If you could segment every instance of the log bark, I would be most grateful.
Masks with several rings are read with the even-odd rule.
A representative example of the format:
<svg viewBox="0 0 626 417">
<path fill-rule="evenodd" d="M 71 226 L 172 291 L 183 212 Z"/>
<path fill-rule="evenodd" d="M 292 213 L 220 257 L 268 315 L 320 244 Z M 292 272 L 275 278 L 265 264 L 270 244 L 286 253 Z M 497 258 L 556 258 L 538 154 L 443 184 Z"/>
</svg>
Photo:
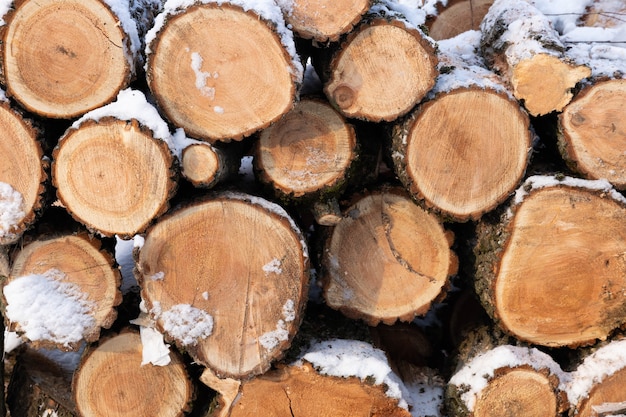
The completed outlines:
<svg viewBox="0 0 626 417">
<path fill-rule="evenodd" d="M 282 208 L 263 199 L 239 193 L 222 193 L 180 209 L 160 221 L 148 231 L 145 242 L 138 255 L 137 273 L 146 307 L 159 329 L 191 355 L 195 361 L 211 369 L 217 376 L 241 379 L 265 372 L 273 361 L 281 357 L 289 346 L 300 324 L 307 294 L 309 269 L 306 245 L 296 225 Z M 180 316 L 179 310 L 188 311 L 187 317 Z M 179 263 L 182 258 L 188 260 L 183 264 Z"/>
<path fill-rule="evenodd" d="M 40 132 L 35 128 L 30 120 L 25 118 L 10 106 L 8 101 L 0 99 L 0 130 L 3 138 L 0 142 L 0 203 L 3 207 L 3 212 L 0 218 L 0 245 L 6 245 L 16 242 L 24 232 L 30 228 L 39 218 L 47 203 L 47 194 L 49 190 L 49 163 L 44 157 L 43 151 L 40 141 Z"/>
<path fill-rule="evenodd" d="M 361 24 L 334 48 L 318 49 L 312 59 L 324 84 L 324 92 L 331 103 L 346 117 L 375 122 L 392 121 L 410 111 L 426 94 L 433 87 L 437 74 L 437 58 L 433 44 L 421 31 L 409 23 L 390 14 L 385 17 L 378 14 L 368 14 Z M 402 69 L 401 77 L 397 73 L 398 69 Z"/>
<path fill-rule="evenodd" d="M 431 17 L 427 20 L 427 24 L 429 36 L 438 41 L 452 38 L 468 30 L 479 30 L 481 23 L 489 8 L 493 4 L 493 0 L 453 0 L 448 2 L 443 7 L 440 2 L 437 5 L 437 14 Z"/>
<path fill-rule="evenodd" d="M 71 127 L 60 139 L 53 153 L 52 178 L 59 200 L 75 219 L 91 230 L 108 237 L 115 235 L 129 238 L 144 231 L 153 221 L 167 210 L 169 201 L 176 188 L 176 174 L 175 160 L 166 142 L 155 137 L 155 132 L 136 119 L 124 120 L 114 117 L 104 117 L 100 119 L 86 119 L 81 124 Z"/>
<path fill-rule="evenodd" d="M 3 39 L 2 62 L 7 93 L 30 111 L 44 117 L 70 119 L 112 101 L 120 90 L 129 84 L 134 73 L 139 39 L 135 22 L 122 18 L 104 2 L 93 0 L 35 1 L 23 0 L 15 3 L 15 9 L 10 11 L 4 18 L 7 24 Z M 134 38 L 129 32 L 134 30 Z"/>
<path fill-rule="evenodd" d="M 341 35 L 350 32 L 370 7 L 371 0 L 342 0 L 338 1 L 322 0 L 296 0 L 284 8 L 286 24 L 291 25 L 292 29 L 300 38 L 313 40 L 321 43 L 338 41 Z"/>
<path fill-rule="evenodd" d="M 188 375 L 182 358 L 174 352 L 170 352 L 171 362 L 165 366 L 142 365 L 142 346 L 139 334 L 135 331 L 128 330 L 100 341 L 86 350 L 72 380 L 72 392 L 79 415 L 86 417 L 124 417 L 179 416 L 188 411 L 193 395 L 193 387 Z"/>
<path fill-rule="evenodd" d="M 626 124 L 622 116 L 622 110 L 626 101 L 626 79 L 613 79 L 596 82 L 586 85 L 564 109 L 558 118 L 559 124 L 559 150 L 571 169 L 588 179 L 606 179 L 617 189 L 622 190 L 626 188 L 626 161 L 622 153 L 620 144 L 626 142 Z"/>
<path fill-rule="evenodd" d="M 432 303 L 444 296 L 449 284 L 449 277 L 455 274 L 458 266 L 456 256 L 450 249 L 453 239 L 451 232 L 445 230 L 439 219 L 417 206 L 403 190 L 394 188 L 386 188 L 353 197 L 353 204 L 343 210 L 343 218 L 332 230 L 322 249 L 322 270 L 320 274 L 326 302 L 330 307 L 341 311 L 349 317 L 362 319 L 371 326 L 380 323 L 391 324 L 399 320 L 408 322 L 416 316 L 426 314 Z"/>
<path fill-rule="evenodd" d="M 79 348 L 83 341 L 92 342 L 98 340 L 102 328 L 109 328 L 117 318 L 116 306 L 120 304 L 122 297 L 119 290 L 120 282 L 120 273 L 114 266 L 113 256 L 102 249 L 100 240 L 85 233 L 42 236 L 15 250 L 9 276 L 3 284 L 3 313 L 7 322 L 7 330 L 19 332 L 34 345 L 74 350 Z M 41 308 L 41 313 L 34 312 L 31 308 Z M 19 309 L 27 309 L 28 315 Z M 27 286 L 28 282 L 32 285 L 33 290 Z M 37 290 L 48 292 L 37 294 Z M 57 317 L 49 316 L 52 311 Z M 75 322 L 73 326 L 68 325 Z"/>
<path fill-rule="evenodd" d="M 286 29 L 282 20 L 270 20 L 262 12 L 246 11 L 231 3 L 220 4 L 208 3 L 177 10 L 166 9 L 159 15 L 163 24 L 154 26 L 147 35 L 148 51 L 146 68 L 148 85 L 160 108 L 171 122 L 180 127 L 191 137 L 212 142 L 238 140 L 268 126 L 292 108 L 302 77 L 302 66 L 296 54 L 292 34 Z M 276 8 L 282 19 L 282 14 L 276 5 L 267 1 L 266 9 Z"/>
<path fill-rule="evenodd" d="M 626 322 L 624 295 L 626 290 L 623 255 L 626 244 L 626 232 L 624 228 L 625 200 L 605 181 L 589 181 L 564 177 L 532 176 L 517 190 L 516 197 L 499 219 L 486 219 L 478 224 L 475 251 L 477 264 L 475 285 L 484 307 L 500 327 L 517 338 L 539 345 L 554 347 L 568 346 L 572 348 L 605 339 Z"/>
<path fill-rule="evenodd" d="M 303 97 L 294 108 L 279 121 L 261 132 L 255 146 L 253 163 L 259 180 L 268 185 L 280 199 L 314 201 L 337 197 L 344 191 L 349 180 L 350 169 L 358 155 L 356 134 L 354 128 L 324 100 Z"/>
<path fill-rule="evenodd" d="M 565 48 L 558 33 L 550 24 L 549 20 L 536 8 L 526 1 L 504 0 L 496 0 L 485 17 L 480 28 L 482 33 L 481 50 L 490 67 L 503 76 L 508 82 L 515 97 L 522 102 L 531 115 L 538 116 L 560 111 L 569 103 L 573 96 L 572 91 L 576 84 L 591 74 L 591 70 L 583 65 L 576 65 L 565 57 Z"/>
</svg>

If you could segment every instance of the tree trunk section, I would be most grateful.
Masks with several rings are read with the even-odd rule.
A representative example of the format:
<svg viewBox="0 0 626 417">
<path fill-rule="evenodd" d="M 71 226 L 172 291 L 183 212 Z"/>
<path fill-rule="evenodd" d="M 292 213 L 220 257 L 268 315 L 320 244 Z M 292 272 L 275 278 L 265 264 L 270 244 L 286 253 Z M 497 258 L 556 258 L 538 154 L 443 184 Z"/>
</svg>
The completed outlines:
<svg viewBox="0 0 626 417">
<path fill-rule="evenodd" d="M 535 176 L 530 178 L 518 190 L 509 210 L 499 220 L 489 219 L 482 220 L 477 228 L 476 263 L 476 290 L 486 310 L 501 328 L 519 339 L 539 345 L 553 347 L 575 347 L 606 339 L 615 330 L 626 323 L 626 266 L 623 254 L 626 250 L 625 208 L 626 200 L 612 189 L 608 182 L 544 176 Z"/>
<path fill-rule="evenodd" d="M 139 334 L 134 331 L 125 331 L 117 335 L 107 338 L 86 350 L 72 381 L 72 390 L 78 413 L 84 417 L 158 417 L 180 416 L 187 411 L 193 395 L 193 387 L 189 378 L 182 358 L 171 352 L 172 361 L 165 366 L 142 365 L 142 344 Z"/>
<path fill-rule="evenodd" d="M 572 169 L 588 179 L 606 179 L 616 188 L 620 190 L 626 189 L 626 159 L 623 155 L 623 148 L 622 144 L 626 142 L 626 122 L 623 117 L 623 109 L 626 102 L 626 80 L 620 79 L 614 79 L 597 82 L 586 86 L 565 108 L 559 116 L 559 148 L 563 157 Z"/>
<path fill-rule="evenodd" d="M 417 206 L 403 190 L 389 188 L 354 197 L 354 203 L 344 210 L 342 219 L 333 229 L 324 245 L 322 256 L 323 271 L 321 275 L 326 303 L 332 308 L 339 310 L 349 317 L 362 319 L 371 326 L 379 323 L 392 324 L 398 320 L 409 321 L 416 316 L 425 314 L 433 302 L 443 297 L 449 285 L 449 277 L 457 272 L 457 257 L 450 249 L 453 238 L 437 218 Z"/>
<path fill-rule="evenodd" d="M 0 217 L 0 245 L 5 245 L 13 243 L 38 219 L 46 204 L 46 194 L 49 188 L 48 162 L 43 158 L 43 152 L 39 139 L 39 132 L 34 128 L 29 120 L 23 118 L 21 114 L 11 108 L 7 101 L 0 101 L 0 130 L 3 138 L 0 142 L 0 202 L 5 210 Z"/>
<path fill-rule="evenodd" d="M 98 340 L 102 328 L 109 328 L 117 318 L 116 306 L 120 304 L 122 296 L 119 290 L 120 282 L 119 272 L 114 266 L 113 255 L 102 250 L 99 239 L 84 233 L 42 236 L 19 248 L 13 256 L 12 267 L 8 279 L 3 283 L 4 301 L 3 312 L 8 324 L 8 330 L 23 333 L 33 344 L 61 349 L 77 349 L 83 341 L 90 342 Z M 56 287 L 52 300 L 57 300 L 57 292 L 64 296 L 63 301 L 53 305 L 48 304 L 44 298 L 51 297 L 50 293 L 38 294 L 37 289 L 47 288 L 40 279 L 45 279 L 51 285 Z M 26 303 L 38 304 L 44 313 L 30 315 L 25 318 L 19 308 L 30 308 Z M 79 313 L 69 308 L 75 304 L 65 304 L 80 297 L 83 308 Z M 68 323 L 79 322 L 76 329 L 61 325 L 62 332 L 58 330 L 56 321 Z M 50 308 L 57 315 L 55 320 L 51 317 L 46 317 L 45 312 L 50 313 Z M 32 282 L 33 289 L 25 287 L 28 282 Z M 9 292 L 11 285 L 18 289 Z M 34 281 L 34 276 L 41 278 Z"/>
<path fill-rule="evenodd" d="M 592 27 L 612 28 L 623 25 L 623 17 L 626 12 L 626 5 L 619 1 L 605 0 L 595 0 L 587 7 L 586 14 L 583 16 L 582 21 L 585 26 Z"/>
<path fill-rule="evenodd" d="M 427 93 L 433 87 L 437 74 L 437 59 L 434 47 L 418 29 L 412 28 L 400 20 L 388 19 L 374 15 L 365 20 L 346 37 L 337 47 L 320 50 L 313 57 L 313 61 L 321 78 L 324 82 L 324 92 L 332 105 L 346 117 L 375 122 L 392 121 L 409 112 Z M 398 69 L 402 69 L 402 76 L 397 75 Z"/>
<path fill-rule="evenodd" d="M 98 120 L 87 120 L 78 126 L 68 129 L 59 142 L 53 153 L 52 175 L 53 183 L 57 190 L 57 197 L 75 219 L 91 230 L 108 237 L 116 235 L 128 238 L 144 231 L 153 221 L 167 210 L 169 200 L 176 187 L 174 158 L 165 142 L 155 138 L 150 130 L 135 120 L 128 121 L 110 117 Z"/>
<path fill-rule="evenodd" d="M 204 142 L 196 142 L 184 148 L 182 152 L 181 169 L 182 174 L 194 187 L 198 188 L 209 189 L 232 178 L 238 171 L 241 159 L 241 154 L 238 149 L 231 147 L 220 147 Z"/>
<path fill-rule="evenodd" d="M 293 107 L 298 86 L 302 78 L 301 63 L 285 47 L 275 30 L 276 22 L 271 22 L 256 14 L 229 3 L 219 4 L 208 3 L 186 8 L 182 11 L 163 12 L 165 17 L 163 26 L 152 29 L 146 68 L 148 85 L 158 104 L 168 119 L 177 126 L 182 127 L 189 136 L 212 142 L 238 140 L 270 125 Z"/>
<path fill-rule="evenodd" d="M 260 181 L 269 185 L 279 198 L 310 201 L 339 196 L 347 185 L 349 170 L 357 156 L 357 141 L 354 128 L 336 111 L 326 101 L 304 98 L 297 103 L 293 110 L 276 123 L 263 131 L 256 143 L 253 162 Z"/>
<path fill-rule="evenodd" d="M 493 4 L 493 0 L 453 0 L 447 2 L 445 6 L 438 5 L 437 15 L 431 18 L 427 22 L 428 32 L 431 37 L 437 41 L 445 39 L 449 39 L 469 30 L 479 30 L 481 23 L 489 8 Z"/>
<path fill-rule="evenodd" d="M 137 260 L 137 276 L 148 311 L 160 330 L 182 347 L 199 363 L 211 369 L 217 376 L 241 379 L 265 372 L 272 362 L 283 355 L 299 327 L 308 289 L 309 272 L 307 249 L 297 226 L 280 206 L 260 198 L 240 193 L 223 193 L 180 209 L 160 221 L 149 230 Z M 186 319 L 177 313 L 184 310 L 188 313 Z"/>
<path fill-rule="evenodd" d="M 286 23 L 291 25 L 292 29 L 300 38 L 313 40 L 317 42 L 335 42 L 339 40 L 340 36 L 351 31 L 354 26 L 360 21 L 362 16 L 369 10 L 371 0 L 296 0 L 284 11 Z"/>
<path fill-rule="evenodd" d="M 591 74 L 591 70 L 587 66 L 573 64 L 564 57 L 565 48 L 556 30 L 552 28 L 548 19 L 537 9 L 527 1 L 507 0 L 496 0 L 481 24 L 482 38 L 481 45 L 483 54 L 490 67 L 503 76 L 508 82 L 515 97 L 522 102 L 530 114 L 534 116 L 545 115 L 555 111 L 559 112 L 569 103 L 573 95 L 571 91 L 577 83 Z"/>
<path fill-rule="evenodd" d="M 7 24 L 3 40 L 3 64 L 7 93 L 30 111 L 44 117 L 70 119 L 112 101 L 120 90 L 129 84 L 135 67 L 130 48 L 131 40 L 122 22 L 106 3 L 98 0 L 48 0 L 44 1 L 24 0 L 16 3 L 16 8 L 5 16 Z"/>
</svg>

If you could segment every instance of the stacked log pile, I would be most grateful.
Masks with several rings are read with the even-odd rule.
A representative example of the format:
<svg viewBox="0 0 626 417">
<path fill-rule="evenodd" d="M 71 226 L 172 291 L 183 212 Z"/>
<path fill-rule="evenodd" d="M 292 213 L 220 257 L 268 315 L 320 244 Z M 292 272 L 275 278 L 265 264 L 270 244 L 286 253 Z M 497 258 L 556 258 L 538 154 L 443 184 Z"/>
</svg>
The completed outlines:
<svg viewBox="0 0 626 417">
<path fill-rule="evenodd" d="M 1 309 L 5 331 L 5 401 L 0 401 L 0 417 L 63 416 L 437 416 L 609 416 L 626 414 L 626 164 L 626 129 L 623 115 L 626 98 L 626 7 L 614 1 L 549 2 L 537 0 L 456 1 L 182 0 L 19 0 L 2 2 L 0 84 L 0 249 Z"/>
</svg>

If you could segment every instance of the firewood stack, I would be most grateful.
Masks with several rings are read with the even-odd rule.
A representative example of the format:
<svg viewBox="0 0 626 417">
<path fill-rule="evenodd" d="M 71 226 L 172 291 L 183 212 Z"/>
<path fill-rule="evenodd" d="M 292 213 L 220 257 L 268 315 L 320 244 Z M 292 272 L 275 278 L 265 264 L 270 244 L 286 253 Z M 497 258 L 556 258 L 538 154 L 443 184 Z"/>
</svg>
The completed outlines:
<svg viewBox="0 0 626 417">
<path fill-rule="evenodd" d="M 609 416 L 626 414 L 626 201 L 626 80 L 626 6 L 609 0 L 568 3 L 536 0 L 367 1 L 273 0 L 21 0 L 3 3 L 0 31 L 0 274 L 5 335 L 5 401 L 0 401 L 0 417 L 61 416 L 438 416 Z"/>
</svg>

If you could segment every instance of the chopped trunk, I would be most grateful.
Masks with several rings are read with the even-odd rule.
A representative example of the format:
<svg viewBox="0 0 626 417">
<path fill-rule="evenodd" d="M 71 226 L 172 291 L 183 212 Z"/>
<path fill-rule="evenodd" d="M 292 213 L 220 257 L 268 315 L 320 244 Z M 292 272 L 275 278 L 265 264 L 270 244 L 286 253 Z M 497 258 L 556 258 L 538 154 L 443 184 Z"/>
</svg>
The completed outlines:
<svg viewBox="0 0 626 417">
<path fill-rule="evenodd" d="M 313 61 L 324 83 L 324 92 L 332 104 L 346 117 L 375 122 L 392 121 L 410 111 L 427 93 L 433 86 L 438 73 L 436 53 L 432 43 L 417 29 L 410 27 L 401 20 L 387 19 L 377 15 L 368 15 L 367 19 L 350 33 L 345 40 L 333 47 L 316 50 Z"/>
<path fill-rule="evenodd" d="M 561 111 L 572 99 L 572 90 L 578 82 L 590 75 L 591 71 L 588 67 L 571 63 L 564 55 L 565 48 L 558 33 L 550 24 L 548 18 L 527 1 L 507 0 L 495 0 L 481 24 L 482 37 L 481 46 L 482 52 L 490 67 L 503 76 L 508 82 L 515 97 L 522 102 L 531 115 L 536 116 L 545 115 L 555 111 Z"/>
<path fill-rule="evenodd" d="M 226 181 L 237 173 L 240 165 L 241 156 L 239 150 L 234 148 L 219 147 L 205 142 L 198 142 L 185 147 L 182 152 L 181 171 L 182 175 L 196 188 L 213 188 L 218 184 Z"/>
<path fill-rule="evenodd" d="M 270 125 L 293 107 L 297 89 L 297 83 L 301 82 L 301 69 L 297 68 L 296 57 L 290 56 L 275 29 L 276 24 L 266 20 L 252 11 L 245 11 L 237 6 L 224 2 L 224 4 L 211 3 L 194 5 L 174 14 L 165 13 L 165 21 L 149 44 L 146 73 L 149 87 L 159 106 L 171 122 L 184 129 L 189 136 L 213 142 L 238 140 Z"/>
<path fill-rule="evenodd" d="M 109 328 L 117 316 L 115 308 L 122 300 L 119 271 L 114 267 L 114 261 L 111 254 L 102 250 L 99 239 L 85 233 L 48 236 L 44 236 L 16 249 L 9 278 L 2 284 L 5 292 L 3 309 L 8 323 L 8 330 L 22 332 L 29 339 L 31 328 L 38 337 L 31 339 L 31 343 L 63 349 L 77 349 L 83 341 L 91 342 L 98 339 L 102 328 Z M 56 328 L 46 328 L 50 323 L 44 318 L 28 317 L 17 320 L 11 318 L 12 301 L 18 306 L 23 302 L 20 298 L 15 300 L 6 294 L 6 288 L 13 283 L 33 275 L 40 275 L 58 284 L 58 290 L 67 296 L 77 298 L 75 292 L 62 292 L 69 286 L 80 292 L 84 307 L 88 307 L 80 314 L 90 318 L 89 324 L 81 327 L 82 337 L 78 340 L 73 329 L 71 334 L 58 334 Z M 35 327 L 35 320 L 48 331 L 40 338 L 41 329 Z M 66 317 L 62 320 L 79 320 L 78 316 Z M 33 301 L 38 300 L 38 294 L 32 294 Z M 25 294 L 15 295 L 24 298 Z M 60 309 L 59 314 L 65 312 Z"/>
<path fill-rule="evenodd" d="M 451 0 L 444 7 L 439 2 L 437 15 L 426 22 L 429 29 L 429 36 L 436 40 L 440 40 L 452 38 L 463 32 L 470 30 L 479 30 L 480 25 L 489 8 L 494 0 Z"/>
<path fill-rule="evenodd" d="M 6 15 L 7 27 L 4 33 L 2 57 L 7 94 L 13 97 L 28 110 L 45 117 L 70 119 L 112 101 L 120 90 L 129 84 L 134 66 L 134 62 L 129 49 L 132 41 L 120 19 L 105 2 L 97 0 L 24 0 L 16 3 L 16 8 Z"/>
<path fill-rule="evenodd" d="M 280 198 L 299 201 L 313 201 L 316 218 L 323 222 L 332 224 L 337 213 L 335 205 L 330 200 L 338 197 L 348 184 L 349 170 L 357 156 L 357 142 L 354 128 L 325 101 L 309 98 L 300 100 L 292 111 L 275 124 L 264 130 L 257 141 L 253 160 L 258 177 L 263 183 L 268 184 Z"/>
<path fill-rule="evenodd" d="M 535 176 L 529 178 L 516 193 L 516 198 L 500 219 L 486 219 L 479 224 L 477 244 L 475 248 L 477 267 L 475 285 L 478 293 L 486 310 L 501 328 L 521 340 L 549 347 L 575 347 L 606 339 L 613 331 L 626 323 L 626 264 L 623 255 L 626 251 L 626 200 L 611 188 L 609 182 Z"/>
<path fill-rule="evenodd" d="M 0 134 L 2 138 L 0 142 L 0 203 L 5 207 L 11 207 L 9 211 L 2 213 L 0 224 L 0 246 L 13 243 L 38 219 L 46 204 L 46 193 L 49 187 L 48 178 L 48 162 L 44 159 L 38 131 L 32 127 L 31 122 L 25 119 L 10 107 L 9 103 L 2 101 L 0 105 Z"/>
<path fill-rule="evenodd" d="M 117 335 L 107 338 L 86 350 L 79 366 L 75 372 L 72 383 L 72 390 L 77 410 L 82 417 L 173 417 L 182 415 L 187 411 L 193 395 L 193 388 L 182 358 L 174 352 L 170 352 L 171 362 L 165 366 L 142 365 L 142 345 L 139 333 L 132 331 L 125 331 Z"/>
<path fill-rule="evenodd" d="M 433 302 L 443 297 L 449 284 L 449 277 L 457 272 L 457 257 L 450 249 L 453 238 L 450 232 L 446 231 L 438 218 L 417 206 L 403 190 L 389 188 L 356 197 L 354 203 L 344 210 L 343 218 L 332 231 L 324 246 L 322 255 L 323 269 L 322 278 L 326 303 L 350 317 L 362 319 L 372 326 L 379 323 L 392 324 L 398 320 L 411 321 L 415 316 L 425 314 Z"/>
<path fill-rule="evenodd" d="M 589 179 L 605 179 L 612 183 L 616 188 L 622 190 L 626 189 L 626 158 L 623 153 L 624 143 L 626 143 L 626 121 L 623 116 L 623 110 L 626 103 L 626 79 L 614 79 L 601 81 L 587 85 L 565 108 L 559 116 L 559 148 L 563 157 L 572 169 Z"/>
<path fill-rule="evenodd" d="M 167 210 L 169 200 L 176 187 L 175 159 L 165 141 L 155 138 L 150 130 L 134 120 L 127 121 L 105 116 L 99 121 L 89 120 L 69 129 L 60 140 L 53 154 L 52 177 L 59 199 L 74 218 L 92 230 L 109 237 L 116 234 L 122 237 L 131 237 L 144 231 L 151 222 Z"/>
<path fill-rule="evenodd" d="M 624 16 L 626 13 L 626 4 L 620 1 L 608 0 L 594 0 L 587 8 L 586 12 L 582 19 L 583 25 L 591 27 L 613 28 L 624 25 Z"/>
<path fill-rule="evenodd" d="M 243 378 L 266 371 L 274 360 L 283 355 L 299 327 L 308 289 L 308 257 L 304 240 L 295 224 L 281 207 L 260 198 L 238 193 L 223 193 L 180 209 L 160 221 L 148 231 L 145 242 L 138 255 L 137 274 L 147 309 L 161 331 L 189 352 L 195 361 L 211 369 L 221 377 Z M 180 310 L 189 311 L 188 317 L 178 319 Z"/>
<path fill-rule="evenodd" d="M 304 39 L 312 39 L 318 42 L 333 42 L 338 41 L 340 36 L 348 32 L 360 21 L 362 16 L 366 13 L 370 6 L 371 0 L 297 0 L 292 2 L 287 10 L 285 10 L 285 17 L 286 23 L 291 25 L 293 31 L 300 37 Z"/>
</svg>

